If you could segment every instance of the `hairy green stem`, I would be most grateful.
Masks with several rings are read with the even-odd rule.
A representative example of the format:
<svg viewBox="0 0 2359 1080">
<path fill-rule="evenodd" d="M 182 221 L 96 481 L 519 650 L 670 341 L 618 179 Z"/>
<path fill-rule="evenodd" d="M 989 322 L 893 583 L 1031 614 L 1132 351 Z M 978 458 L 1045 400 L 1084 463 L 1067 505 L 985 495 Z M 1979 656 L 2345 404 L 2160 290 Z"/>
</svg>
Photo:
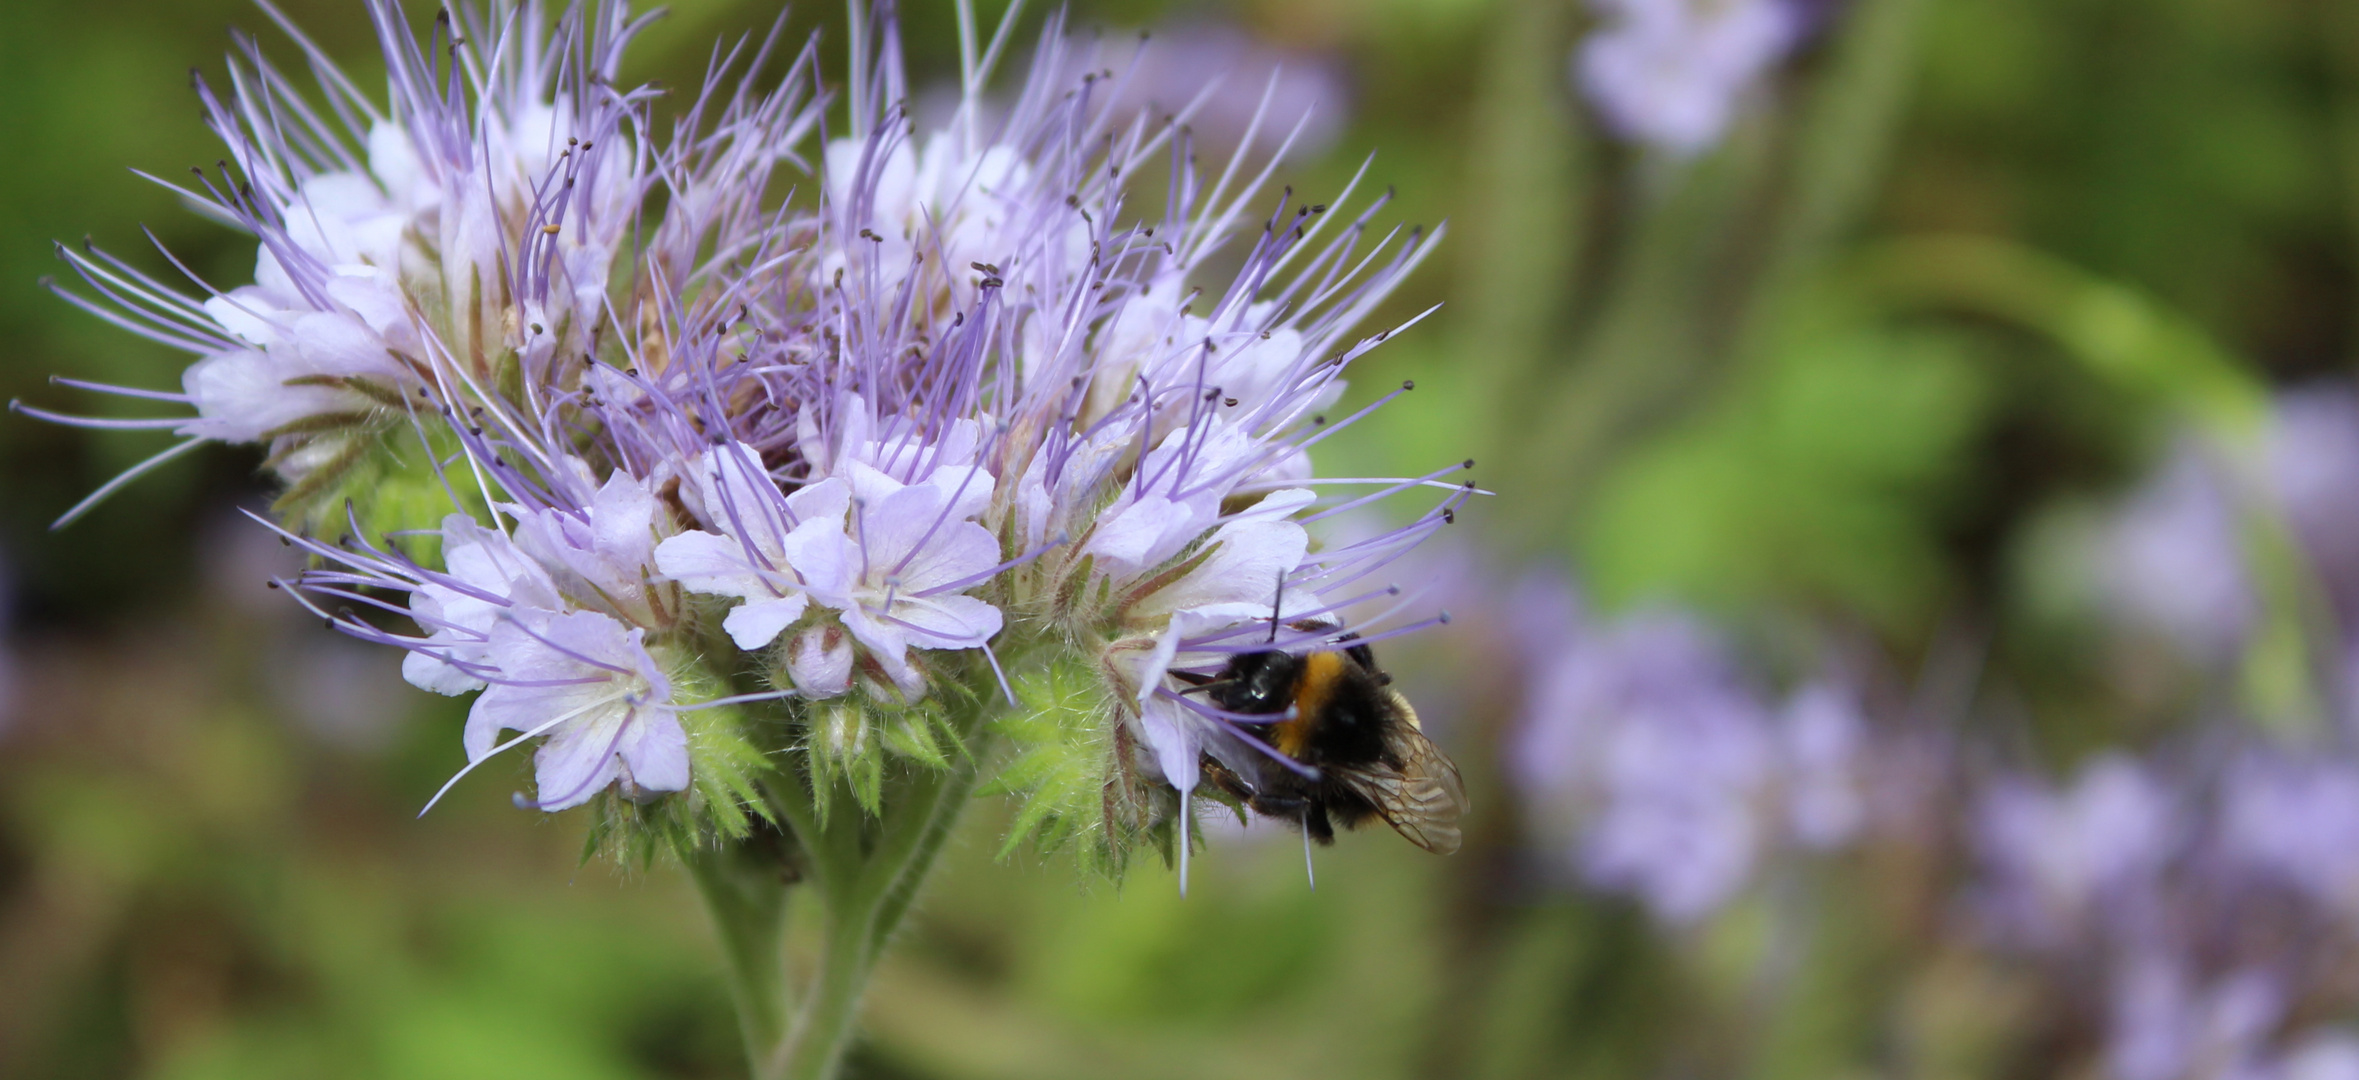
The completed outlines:
<svg viewBox="0 0 2359 1080">
<path fill-rule="evenodd" d="M 864 814 L 843 782 L 814 789 L 809 775 L 789 763 L 766 779 L 763 792 L 770 812 L 792 836 L 794 870 L 806 875 L 821 908 L 822 935 L 817 965 L 797 994 L 789 994 L 781 948 L 786 912 L 786 866 L 778 853 L 750 840 L 718 850 L 687 853 L 685 860 L 716 925 L 729 966 L 729 981 L 752 1074 L 757 1080 L 821 1080 L 838 1075 L 854 1038 L 863 991 L 895 930 L 900 926 L 975 785 L 983 753 L 984 716 L 993 698 L 952 693 L 950 726 L 961 746 L 942 768 L 906 761 L 891 763 L 879 815 Z"/>
<path fill-rule="evenodd" d="M 784 959 L 781 948 L 786 916 L 786 881 L 780 865 L 761 866 L 742 845 L 724 849 L 693 852 L 684 859 L 717 929 L 728 972 L 729 987 L 748 1061 L 765 1061 L 776 1054 L 784 1037 L 787 1008 Z"/>
<path fill-rule="evenodd" d="M 860 838 L 855 871 L 825 889 L 826 929 L 819 970 L 786 1039 L 759 1074 L 766 1080 L 822 1080 L 836 1075 L 850 1045 L 862 995 L 872 971 L 940 851 L 941 843 L 973 790 L 981 747 L 975 746 L 987 697 L 960 708 L 953 725 L 965 751 L 951 759 L 947 770 L 914 767 L 889 789 L 881 828 Z M 829 841 L 841 842 L 847 831 L 829 829 Z"/>
</svg>

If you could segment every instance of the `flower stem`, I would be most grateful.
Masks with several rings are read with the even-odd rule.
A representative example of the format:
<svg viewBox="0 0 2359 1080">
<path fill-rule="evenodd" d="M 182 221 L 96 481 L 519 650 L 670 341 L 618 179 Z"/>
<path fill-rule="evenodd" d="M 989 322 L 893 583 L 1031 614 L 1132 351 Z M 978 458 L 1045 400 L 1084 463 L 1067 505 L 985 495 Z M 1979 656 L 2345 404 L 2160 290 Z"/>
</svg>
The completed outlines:
<svg viewBox="0 0 2359 1080">
<path fill-rule="evenodd" d="M 761 1062 L 775 1055 L 785 1034 L 787 1004 L 781 943 L 785 926 L 787 881 L 780 865 L 760 866 L 750 845 L 734 845 L 726 849 L 691 852 L 684 859 L 717 929 L 728 968 L 729 985 L 748 1061 Z"/>
<path fill-rule="evenodd" d="M 796 861 L 821 903 L 823 932 L 817 967 L 796 1001 L 788 998 L 780 949 L 787 897 L 774 855 L 766 879 L 746 870 L 761 861 L 755 845 L 741 844 L 724 851 L 698 853 L 687 860 L 728 953 L 732 993 L 752 1074 L 758 1080 L 823 1080 L 836 1076 L 852 1043 L 863 992 L 894 931 L 899 927 L 974 786 L 981 756 L 981 721 L 989 699 L 979 697 L 953 709 L 952 726 L 963 747 L 943 768 L 904 763 L 887 782 L 879 818 L 860 815 L 847 791 L 811 791 L 799 775 L 776 776 L 770 801 L 801 851 Z M 837 807 L 821 826 L 811 799 L 837 797 Z"/>
<path fill-rule="evenodd" d="M 851 1041 L 860 1002 L 868 980 L 971 793 L 977 770 L 972 736 L 979 727 L 970 714 L 959 732 L 970 748 L 945 770 L 914 769 L 888 795 L 883 826 L 854 874 L 827 891 L 826 934 L 820 966 L 787 1039 L 761 1074 L 765 1080 L 823 1080 L 836 1075 Z"/>
</svg>

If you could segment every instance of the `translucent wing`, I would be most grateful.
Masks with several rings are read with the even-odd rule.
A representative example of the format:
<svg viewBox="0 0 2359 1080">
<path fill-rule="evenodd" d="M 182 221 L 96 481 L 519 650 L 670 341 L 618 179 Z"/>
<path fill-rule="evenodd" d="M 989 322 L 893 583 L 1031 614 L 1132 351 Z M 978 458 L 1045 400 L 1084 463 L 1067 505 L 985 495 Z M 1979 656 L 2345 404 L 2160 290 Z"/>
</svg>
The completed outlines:
<svg viewBox="0 0 2359 1080">
<path fill-rule="evenodd" d="M 1388 769 L 1358 770 L 1339 774 L 1375 806 L 1382 817 L 1406 839 L 1435 854 L 1453 854 L 1462 842 L 1459 820 L 1467 804 L 1457 767 L 1415 727 L 1404 725 L 1394 730 L 1391 748 L 1403 763 L 1398 773 Z"/>
</svg>

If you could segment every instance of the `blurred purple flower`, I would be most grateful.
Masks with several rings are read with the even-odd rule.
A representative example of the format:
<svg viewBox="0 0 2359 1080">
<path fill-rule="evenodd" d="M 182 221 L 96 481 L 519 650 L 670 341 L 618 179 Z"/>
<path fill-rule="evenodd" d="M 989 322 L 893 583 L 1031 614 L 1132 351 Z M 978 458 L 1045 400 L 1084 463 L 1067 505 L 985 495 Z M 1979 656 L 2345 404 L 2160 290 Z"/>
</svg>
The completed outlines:
<svg viewBox="0 0 2359 1080">
<path fill-rule="evenodd" d="M 2186 830 L 2177 798 L 2144 765 L 2124 755 L 2111 755 L 2090 764 L 2071 787 L 2060 791 L 2023 776 L 2001 777 L 1984 792 L 1972 812 L 1973 839 L 1987 877 L 1978 899 L 1982 912 L 2002 939 L 2036 948 L 2066 946 L 2103 930 L 2127 930 L 2147 915 L 2137 907 L 2151 904 L 2159 877 L 2180 848 Z"/>
<path fill-rule="evenodd" d="M 2249 1080 L 2359 1080 L 2359 1037 L 2346 1030 L 2331 1029 L 2310 1035 L 2277 1061 L 2253 1071 Z"/>
<path fill-rule="evenodd" d="M 1797 44 L 1806 27 L 1805 13 L 1790 0 L 1590 0 L 1604 23 L 1582 43 L 1574 59 L 1574 79 L 1616 133 L 1684 158 L 1697 155 L 1717 144 L 1760 86 L 1766 72 Z"/>
<path fill-rule="evenodd" d="M 2235 658 L 2257 618 L 2257 607 L 2246 566 L 2240 514 L 2232 487 L 2218 465 L 2199 444 L 2187 439 L 2176 446 L 2159 470 L 2132 493 L 2107 528 L 2098 567 L 2100 589 L 2108 607 L 2127 623 L 2156 629 L 2196 659 L 2217 663 Z"/>
<path fill-rule="evenodd" d="M 2267 473 L 2270 486 L 2294 533 L 2346 619 L 2359 611 L 2359 497 L 2353 497 L 2359 490 L 2359 397 L 2347 383 L 2333 382 L 2279 395 L 2267 444 Z"/>
<path fill-rule="evenodd" d="M 1668 923 L 1691 924 L 1718 910 L 1753 879 L 1760 862 L 1782 843 L 1821 849 L 1840 845 L 1855 835 L 1863 815 L 1855 769 L 1865 730 L 1850 692 L 1831 682 L 1810 684 L 1778 711 L 1739 670 L 1723 642 L 1697 619 L 1681 613 L 1653 611 L 1606 628 L 1580 627 L 1540 669 L 1509 755 L 1509 767 L 1526 796 L 1534 835 L 1566 854 L 1568 864 L 1593 885 L 1636 895 Z M 1534 626 L 1550 622 L 1545 612 L 1533 612 Z"/>
<path fill-rule="evenodd" d="M 2111 987 L 2105 1065 L 2112 1080 L 2191 1080 L 2242 1076 L 2251 1070 L 2286 1010 L 2288 993 L 2280 981 L 2259 971 L 2236 971 L 2210 983 L 2199 983 L 2172 957 L 2143 954 L 2118 967 Z"/>
<path fill-rule="evenodd" d="M 2232 766 L 2223 778 L 2219 814 L 2219 839 L 2232 868 L 2251 872 L 2301 893 L 2313 903 L 2359 927 L 2359 765 L 2343 757 L 2297 756 L 2274 750 L 2250 752 Z"/>
<path fill-rule="evenodd" d="M 1834 849 L 1854 839 L 1865 825 L 1866 809 L 1861 783 L 1867 728 L 1855 688 L 1824 678 L 1800 688 L 1785 704 L 1780 733 L 1783 741 L 1788 828 L 1796 842 L 1813 849 Z"/>
<path fill-rule="evenodd" d="M 1128 65 L 1116 68 L 1116 108 L 1149 110 L 1158 115 L 1182 114 L 1200 146 L 1217 153 L 1274 149 L 1291 139 L 1286 155 L 1297 160 L 1313 160 L 1335 141 L 1349 119 L 1349 86 L 1339 63 L 1330 55 L 1290 50 L 1261 41 L 1240 27 L 1220 22 L 1183 22 L 1155 30 L 1150 41 Z"/>
</svg>

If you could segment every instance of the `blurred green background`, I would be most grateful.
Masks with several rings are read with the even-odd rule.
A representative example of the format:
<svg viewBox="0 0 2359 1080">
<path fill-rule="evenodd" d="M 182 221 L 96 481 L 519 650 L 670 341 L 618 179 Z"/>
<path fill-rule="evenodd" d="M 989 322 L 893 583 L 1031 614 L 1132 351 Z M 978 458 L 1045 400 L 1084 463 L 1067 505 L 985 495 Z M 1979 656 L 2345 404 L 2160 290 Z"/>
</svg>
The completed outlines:
<svg viewBox="0 0 2359 1080">
<path fill-rule="evenodd" d="M 1772 639 L 1803 622 L 1912 672 L 1963 634 L 2020 699 L 2037 754 L 2060 764 L 2154 722 L 2027 570 L 2045 521 L 2123 488 L 2188 424 L 2234 430 L 2254 408 L 2253 387 L 2349 374 L 2359 341 L 2359 5 L 2346 0 L 1867 0 L 1818 4 L 1821 25 L 1719 152 L 1676 172 L 1603 135 L 1566 73 L 1590 14 L 1574 0 L 1076 0 L 1083 31 L 1232 26 L 1329 78 L 1336 129 L 1281 171 L 1302 192 L 1333 191 L 1369 151 L 1405 222 L 1450 222 L 1451 238 L 1388 309 L 1448 308 L 1370 357 L 1361 388 L 1415 377 L 1421 390 L 1328 450 L 1327 473 L 1397 475 L 1473 454 L 1499 497 L 1466 514 L 1452 555 L 1496 583 L 1537 565 L 1571 571 L 1608 611 L 1673 598 Z M 211 448 L 172 465 L 60 534 L 46 523 L 159 441 L 11 419 L 0 427 L 0 558 L 9 624 L 0 731 L 0 1077 L 626 1078 L 738 1076 L 741 1065 L 709 929 L 677 871 L 580 862 L 580 820 L 513 810 L 524 758 L 490 768 L 422 820 L 415 811 L 459 763 L 460 706 L 401 684 L 397 657 L 341 640 L 262 587 L 286 552 L 235 514 L 265 501 L 253 448 Z M 1844 1075 L 1875 1059 L 1902 1075 L 2003 1075 L 1987 1062 L 1855 1051 L 1896 1026 L 1924 1045 L 2005 1017 L 2006 994 L 1896 1003 L 1873 992 L 1875 957 L 1793 973 L 1765 990 L 1714 966 L 1751 949 L 1742 917 L 1701 948 L 1665 939 L 1630 905 L 1536 885 L 1494 749 L 1516 705 L 1488 665 L 1513 647 L 1499 620 L 1465 619 L 1395 647 L 1389 661 L 1466 773 L 1477 815 L 1466 852 L 1438 860 L 1380 833 L 1345 838 L 1306 890 L 1293 834 L 1274 828 L 1218 833 L 1184 902 L 1158 865 L 1114 889 L 1029 854 L 995 864 L 1001 807 L 980 802 L 869 1001 L 860 1077 Z M 36 284 L 63 269 L 50 245 L 87 236 L 163 273 L 141 224 L 201 274 L 226 285 L 252 273 L 253 242 L 195 217 L 126 167 L 168 175 L 216 158 L 187 76 L 219 71 L 233 25 L 292 55 L 243 0 L 12 0 L 0 8 L 1 395 L 73 410 L 135 410 L 46 384 L 49 374 L 172 387 L 186 359 L 83 316 Z M 713 37 L 768 25 L 775 4 L 683 0 L 643 39 L 637 74 L 694 86 Z M 287 12 L 370 86 L 375 49 L 357 0 L 282 0 Z M 947 0 L 908 0 L 913 66 L 938 75 L 954 64 Z M 1827 901 L 1831 926 L 1852 906 L 1904 901 L 1867 894 Z M 842 20 L 834 6 L 795 14 L 806 29 Z"/>
</svg>

